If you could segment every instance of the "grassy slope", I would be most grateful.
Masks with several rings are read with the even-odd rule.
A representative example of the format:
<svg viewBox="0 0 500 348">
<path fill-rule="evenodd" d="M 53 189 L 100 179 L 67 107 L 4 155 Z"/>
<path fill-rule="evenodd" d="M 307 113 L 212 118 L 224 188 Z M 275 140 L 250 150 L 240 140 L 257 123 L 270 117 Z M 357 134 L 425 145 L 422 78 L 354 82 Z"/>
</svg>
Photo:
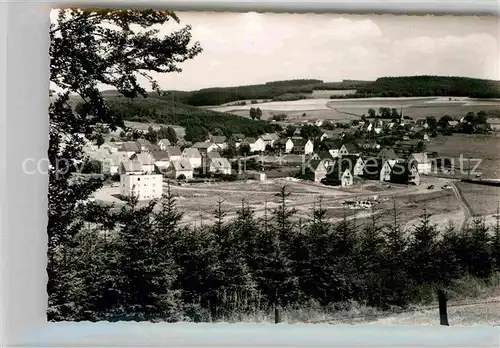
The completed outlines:
<svg viewBox="0 0 500 348">
<path fill-rule="evenodd" d="M 169 124 L 178 125 L 186 128 L 186 136 L 187 140 L 199 140 L 208 132 L 213 132 L 219 128 L 225 135 L 229 135 L 233 133 L 242 133 L 248 136 L 254 136 L 273 131 L 280 127 L 265 121 L 257 121 L 220 112 L 203 109 L 192 106 L 174 102 L 152 98 L 132 100 L 116 97 L 110 97 L 108 100 L 110 106 L 126 120 L 138 122 L 155 122 L 161 124 Z"/>
</svg>

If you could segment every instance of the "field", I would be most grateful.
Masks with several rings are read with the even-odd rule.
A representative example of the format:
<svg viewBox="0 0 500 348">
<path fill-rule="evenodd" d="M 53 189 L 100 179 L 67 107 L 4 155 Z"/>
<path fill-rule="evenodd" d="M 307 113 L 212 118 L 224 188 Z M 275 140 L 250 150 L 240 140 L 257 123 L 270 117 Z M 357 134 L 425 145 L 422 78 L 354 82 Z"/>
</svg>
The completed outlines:
<svg viewBox="0 0 500 348">
<path fill-rule="evenodd" d="M 348 120 L 357 118 L 363 114 L 367 114 L 369 107 L 377 110 L 381 107 L 397 108 L 399 110 L 403 109 L 403 114 L 418 120 L 430 116 L 438 118 L 447 115 L 454 117 L 463 117 L 469 112 L 500 110 L 500 99 L 485 100 L 465 98 L 457 98 L 429 97 L 394 98 L 381 98 L 339 99 L 317 98 L 324 92 L 332 94 L 331 91 L 317 91 L 313 99 L 279 102 L 272 102 L 239 106 L 219 106 L 209 107 L 213 110 L 227 112 L 242 116 L 248 116 L 248 110 L 252 107 L 259 107 L 263 112 L 263 119 L 267 119 L 271 112 L 288 114 L 290 119 L 301 118 L 303 113 L 307 114 L 306 119 L 317 118 L 335 120 Z"/>
<path fill-rule="evenodd" d="M 474 215 L 487 216 L 487 220 L 490 225 L 494 223 L 493 215 L 495 215 L 500 202 L 500 187 L 488 186 L 469 183 L 462 182 L 458 182 L 457 185 L 462 192 L 465 199 L 471 208 Z"/>
<path fill-rule="evenodd" d="M 477 163 L 477 159 L 481 160 L 479 167 L 475 170 L 482 173 L 483 178 L 495 179 L 500 178 L 500 137 L 493 135 L 477 135 L 455 134 L 452 136 L 440 136 L 431 140 L 427 147 L 427 151 L 431 152 L 436 151 L 441 156 L 449 157 L 455 159 L 456 170 L 460 169 L 458 165 L 461 154 L 465 160 L 462 176 L 467 176 L 469 168 L 467 158 L 471 156 L 471 165 L 473 166 Z"/>
</svg>

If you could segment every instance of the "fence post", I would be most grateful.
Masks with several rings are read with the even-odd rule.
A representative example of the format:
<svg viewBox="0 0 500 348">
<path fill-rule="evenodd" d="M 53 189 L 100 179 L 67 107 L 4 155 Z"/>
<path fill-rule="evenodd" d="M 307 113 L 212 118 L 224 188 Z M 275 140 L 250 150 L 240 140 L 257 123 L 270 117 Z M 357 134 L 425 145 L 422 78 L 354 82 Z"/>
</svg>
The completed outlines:
<svg viewBox="0 0 500 348">
<path fill-rule="evenodd" d="M 443 290 L 439 289 L 437 290 L 438 296 L 439 305 L 440 325 L 447 326 L 449 326 L 448 320 L 447 309 L 447 300 L 446 295 Z"/>
</svg>

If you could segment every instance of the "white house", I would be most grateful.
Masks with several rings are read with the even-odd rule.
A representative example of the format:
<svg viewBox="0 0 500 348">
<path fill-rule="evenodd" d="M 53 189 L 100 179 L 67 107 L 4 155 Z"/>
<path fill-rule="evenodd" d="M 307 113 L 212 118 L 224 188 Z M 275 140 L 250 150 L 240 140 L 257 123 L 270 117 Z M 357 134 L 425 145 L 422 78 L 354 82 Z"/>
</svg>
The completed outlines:
<svg viewBox="0 0 500 348">
<path fill-rule="evenodd" d="M 150 153 L 153 157 L 155 161 L 154 163 L 158 170 L 163 171 L 167 170 L 171 163 L 169 155 L 166 151 L 155 151 Z"/>
<path fill-rule="evenodd" d="M 349 169 L 352 175 L 355 176 L 362 176 L 364 172 L 364 168 L 365 164 L 364 160 L 360 157 L 356 155 L 345 155 L 341 157 L 342 164 L 346 167 L 342 167 Z"/>
<path fill-rule="evenodd" d="M 141 152 L 141 146 L 140 144 L 136 142 L 128 141 L 129 142 L 125 142 L 119 147 L 118 152 L 124 153 L 129 157 L 131 157 L 133 154 Z"/>
<path fill-rule="evenodd" d="M 310 154 L 314 152 L 314 145 L 312 141 L 310 140 L 302 139 L 298 139 L 293 141 L 293 152 L 299 154 L 306 154 L 304 155 Z"/>
<path fill-rule="evenodd" d="M 210 173 L 214 173 L 227 174 L 227 175 L 231 174 L 231 166 L 229 162 L 226 158 L 218 157 L 220 158 L 214 158 L 210 159 L 209 171 Z"/>
<path fill-rule="evenodd" d="M 165 150 L 168 154 L 169 158 L 171 162 L 179 160 L 182 157 L 182 153 L 179 147 L 175 146 L 167 146 Z"/>
<path fill-rule="evenodd" d="M 156 174 L 144 174 L 141 163 L 136 159 L 120 163 L 120 194 L 125 197 L 135 196 L 139 200 L 148 200 L 162 197 L 163 183 L 162 175 Z"/>
<path fill-rule="evenodd" d="M 263 134 L 261 137 L 265 144 L 265 146 L 269 145 L 270 146 L 274 146 L 275 140 L 276 142 L 279 138 L 278 134 L 274 133 L 265 133 L 267 134 Z"/>
<path fill-rule="evenodd" d="M 141 164 L 142 170 L 147 173 L 153 173 L 155 168 L 155 160 L 153 156 L 149 153 L 145 152 L 140 152 L 142 153 L 135 154 L 131 156 L 131 160 L 133 160 L 137 159 Z"/>
<path fill-rule="evenodd" d="M 129 158 L 126 153 L 117 153 L 111 158 L 107 162 L 107 163 L 106 167 L 109 168 L 109 173 L 112 175 L 119 173 L 119 168 L 122 162 L 126 162 L 130 159 Z"/>
<path fill-rule="evenodd" d="M 197 148 L 200 153 L 201 154 L 211 152 L 218 151 L 221 149 L 220 148 L 217 144 L 209 142 L 198 142 L 194 144 L 193 143 L 192 148 Z"/>
<path fill-rule="evenodd" d="M 294 145 L 293 141 L 289 138 L 285 139 L 280 139 L 276 141 L 275 140 L 274 146 L 276 151 L 280 151 L 283 153 L 290 153 L 292 150 Z"/>
<path fill-rule="evenodd" d="M 339 149 L 332 149 L 328 150 L 328 151 L 333 158 L 335 158 L 339 157 Z"/>
<path fill-rule="evenodd" d="M 312 123 L 315 123 L 313 124 L 319 127 L 321 127 L 323 125 L 324 121 L 325 120 L 319 119 L 316 120 Z"/>
<path fill-rule="evenodd" d="M 210 136 L 209 139 L 206 140 L 206 142 L 216 144 L 221 150 L 227 149 L 228 145 L 227 140 L 225 136 Z"/>
<path fill-rule="evenodd" d="M 172 162 L 172 165 L 171 170 L 172 168 L 171 174 L 174 178 L 179 179 L 179 177 L 184 176 L 185 180 L 189 180 L 193 178 L 193 169 L 188 159 L 184 158 L 181 158 L 177 160 Z"/>
<path fill-rule="evenodd" d="M 328 161 L 326 160 L 321 159 L 319 160 L 312 160 L 308 162 L 307 167 L 306 169 L 310 170 L 314 175 L 314 182 L 319 182 L 323 179 L 325 178 L 328 173 Z"/>
<path fill-rule="evenodd" d="M 169 140 L 167 139 L 162 139 L 158 142 L 158 146 L 159 145 L 161 150 L 164 151 L 165 151 L 167 147 L 171 146 L 171 144 Z"/>
<path fill-rule="evenodd" d="M 182 157 L 188 159 L 188 160 L 193 168 L 198 168 L 202 166 L 202 157 L 198 149 L 196 148 L 185 148 L 182 153 Z"/>
<path fill-rule="evenodd" d="M 417 165 L 417 169 L 418 173 L 423 174 L 427 174 L 431 172 L 431 162 L 428 157 L 426 153 L 414 153 L 410 155 L 408 160 L 411 161 L 415 161 Z"/>
<path fill-rule="evenodd" d="M 248 145 L 250 148 L 250 152 L 257 152 L 264 151 L 266 146 L 266 144 L 261 137 L 256 138 L 252 137 L 246 137 L 242 143 L 242 145 Z"/>
<path fill-rule="evenodd" d="M 151 144 L 152 143 L 147 140 L 142 138 L 140 138 L 136 140 L 136 142 L 140 148 L 140 151 L 149 151 L 149 147 Z"/>
<path fill-rule="evenodd" d="M 342 174 L 340 178 L 341 183 L 341 187 L 345 187 L 352 186 L 353 184 L 353 176 L 349 169 L 345 169 Z"/>
</svg>

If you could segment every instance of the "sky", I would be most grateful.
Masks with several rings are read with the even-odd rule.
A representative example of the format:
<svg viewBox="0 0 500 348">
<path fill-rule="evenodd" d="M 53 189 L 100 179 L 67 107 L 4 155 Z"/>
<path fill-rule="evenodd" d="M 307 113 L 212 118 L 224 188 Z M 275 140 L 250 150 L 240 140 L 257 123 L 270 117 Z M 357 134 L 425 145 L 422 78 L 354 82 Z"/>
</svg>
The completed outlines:
<svg viewBox="0 0 500 348">
<path fill-rule="evenodd" d="M 500 20 L 496 17 L 370 15 L 293 14 L 254 13 L 178 12 L 181 24 L 169 23 L 162 27 L 160 33 L 167 33 L 191 24 L 193 41 L 198 41 L 204 51 L 193 59 L 181 64 L 183 72 L 155 75 L 162 89 L 193 90 L 202 88 L 232 86 L 263 83 L 270 81 L 300 78 L 312 78 L 330 82 L 340 81 L 344 79 L 372 80 L 384 76 L 421 75 L 455 75 L 500 80 Z"/>
</svg>

